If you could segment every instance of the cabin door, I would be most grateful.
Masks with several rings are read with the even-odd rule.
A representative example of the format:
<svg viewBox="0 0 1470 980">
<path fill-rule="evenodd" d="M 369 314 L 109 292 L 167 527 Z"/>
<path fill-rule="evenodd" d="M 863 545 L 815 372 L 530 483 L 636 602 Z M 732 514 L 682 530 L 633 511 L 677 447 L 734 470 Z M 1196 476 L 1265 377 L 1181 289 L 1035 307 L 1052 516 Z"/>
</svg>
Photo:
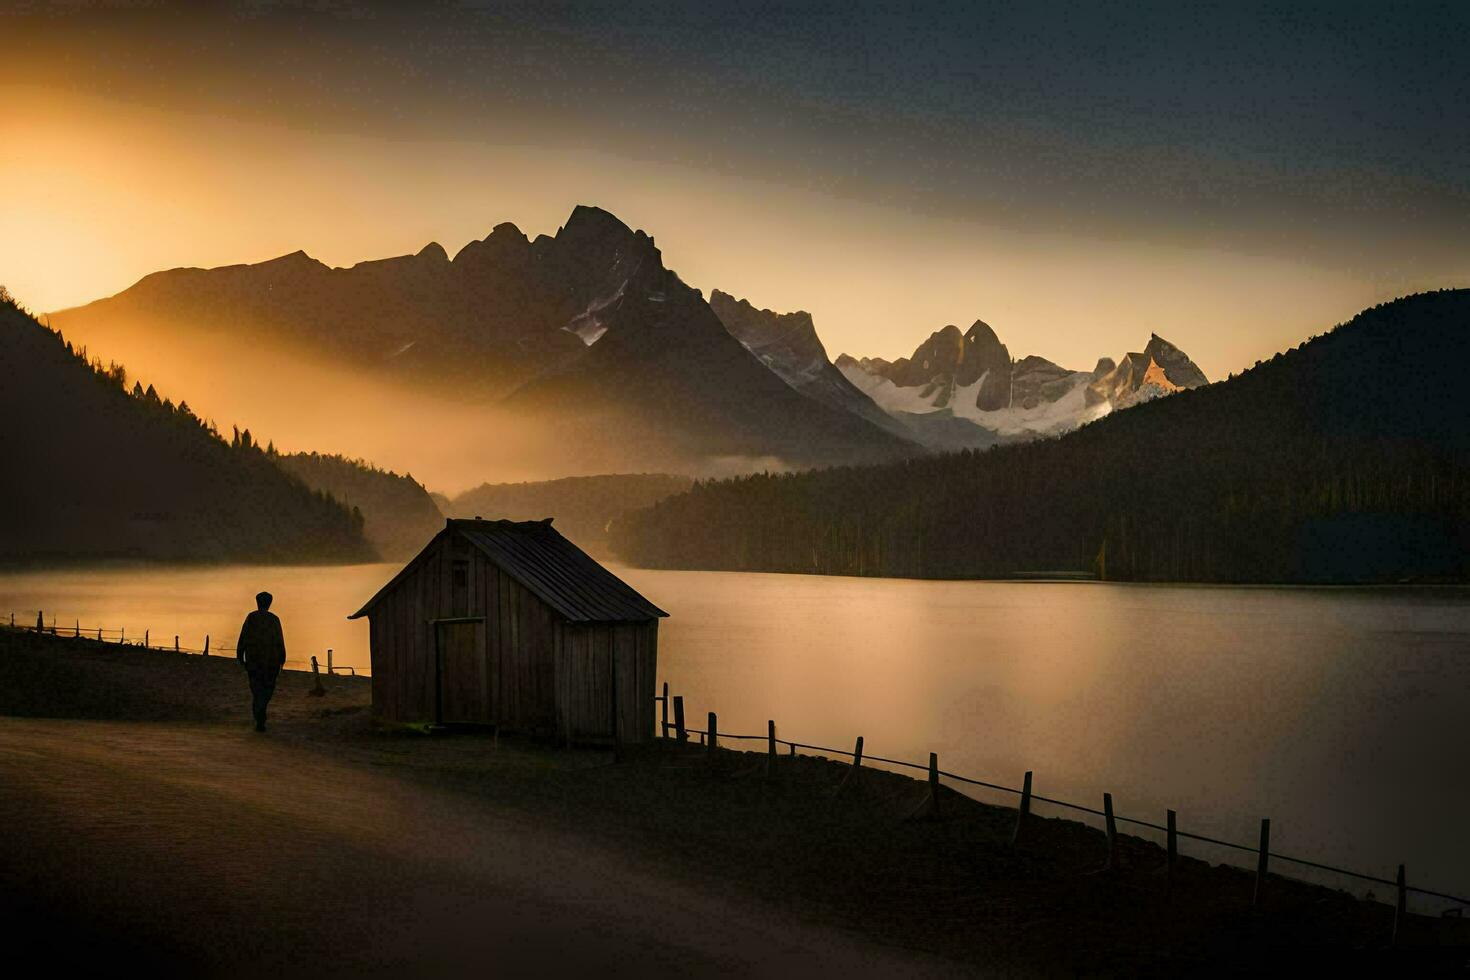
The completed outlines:
<svg viewBox="0 0 1470 980">
<path fill-rule="evenodd" d="M 484 643 L 485 625 L 483 619 L 459 619 L 436 622 L 437 672 L 436 721 L 441 724 L 465 723 L 490 724 L 495 721 L 491 708 L 491 676 Z"/>
</svg>

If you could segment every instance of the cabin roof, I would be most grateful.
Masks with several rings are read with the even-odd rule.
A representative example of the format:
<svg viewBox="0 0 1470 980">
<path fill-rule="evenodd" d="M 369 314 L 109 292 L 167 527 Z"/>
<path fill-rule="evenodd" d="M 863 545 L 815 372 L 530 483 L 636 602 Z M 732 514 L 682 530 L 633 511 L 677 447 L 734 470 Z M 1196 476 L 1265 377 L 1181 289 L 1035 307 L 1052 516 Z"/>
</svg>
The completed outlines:
<svg viewBox="0 0 1470 980">
<path fill-rule="evenodd" d="M 638 622 L 668 615 L 554 529 L 549 518 L 541 521 L 476 520 L 446 519 L 446 528 L 433 538 L 421 552 L 349 619 L 361 618 L 419 564 L 443 535 L 456 534 L 486 555 L 488 559 L 547 604 L 561 617 L 571 622 Z"/>
</svg>

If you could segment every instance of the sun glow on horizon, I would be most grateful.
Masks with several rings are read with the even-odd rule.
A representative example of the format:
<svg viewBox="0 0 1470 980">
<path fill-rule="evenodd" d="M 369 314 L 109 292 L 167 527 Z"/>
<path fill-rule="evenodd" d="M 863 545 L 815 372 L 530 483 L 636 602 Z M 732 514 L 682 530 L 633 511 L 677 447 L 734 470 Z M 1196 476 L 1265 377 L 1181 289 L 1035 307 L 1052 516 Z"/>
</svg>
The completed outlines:
<svg viewBox="0 0 1470 980">
<path fill-rule="evenodd" d="M 905 210 L 602 153 L 572 154 L 487 140 L 389 141 L 218 118 L 204 118 L 34 93 L 5 119 L 0 182 L 14 191 L 0 203 L 0 226 L 20 232 L 0 237 L 0 263 L 12 291 L 35 309 L 61 309 L 115 293 L 157 269 L 256 262 L 302 249 L 332 266 L 415 252 L 435 240 L 451 252 L 509 219 L 529 235 L 554 232 L 576 203 L 596 204 L 656 236 L 668 266 L 706 293 L 718 287 L 769 309 L 811 311 L 830 355 L 904 357 L 934 329 L 984 318 L 1017 355 L 1035 353 L 1079 370 L 1139 347 L 1156 331 L 1188 351 L 1212 378 L 1241 369 L 1389 295 L 1385 288 L 1307 264 L 1174 245 L 1002 233 L 961 220 L 941 221 Z"/>
</svg>

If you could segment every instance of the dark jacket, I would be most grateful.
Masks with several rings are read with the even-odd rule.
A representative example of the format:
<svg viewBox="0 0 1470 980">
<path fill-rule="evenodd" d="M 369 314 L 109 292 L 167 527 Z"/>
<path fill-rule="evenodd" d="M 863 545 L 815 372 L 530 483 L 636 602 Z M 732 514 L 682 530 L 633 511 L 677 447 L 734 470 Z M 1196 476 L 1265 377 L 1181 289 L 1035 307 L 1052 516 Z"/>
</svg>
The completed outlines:
<svg viewBox="0 0 1470 980">
<path fill-rule="evenodd" d="M 286 659 L 286 654 L 282 629 L 279 618 L 269 611 L 255 610 L 248 614 L 244 621 L 236 647 L 238 659 L 250 673 L 273 673 L 280 670 Z"/>
</svg>

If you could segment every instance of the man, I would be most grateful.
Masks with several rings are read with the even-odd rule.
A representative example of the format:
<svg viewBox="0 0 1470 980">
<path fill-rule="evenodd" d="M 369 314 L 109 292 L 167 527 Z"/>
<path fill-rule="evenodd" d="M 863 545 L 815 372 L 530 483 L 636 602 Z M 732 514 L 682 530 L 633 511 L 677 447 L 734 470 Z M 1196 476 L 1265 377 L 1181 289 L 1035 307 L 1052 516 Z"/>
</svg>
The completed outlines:
<svg viewBox="0 0 1470 980">
<path fill-rule="evenodd" d="M 286 659 L 282 627 L 278 617 L 268 611 L 273 598 L 269 592 L 261 592 L 256 596 L 258 608 L 246 616 L 236 647 L 237 657 L 248 674 L 256 732 L 264 732 L 267 706 L 273 694 L 278 675 Z"/>
</svg>

